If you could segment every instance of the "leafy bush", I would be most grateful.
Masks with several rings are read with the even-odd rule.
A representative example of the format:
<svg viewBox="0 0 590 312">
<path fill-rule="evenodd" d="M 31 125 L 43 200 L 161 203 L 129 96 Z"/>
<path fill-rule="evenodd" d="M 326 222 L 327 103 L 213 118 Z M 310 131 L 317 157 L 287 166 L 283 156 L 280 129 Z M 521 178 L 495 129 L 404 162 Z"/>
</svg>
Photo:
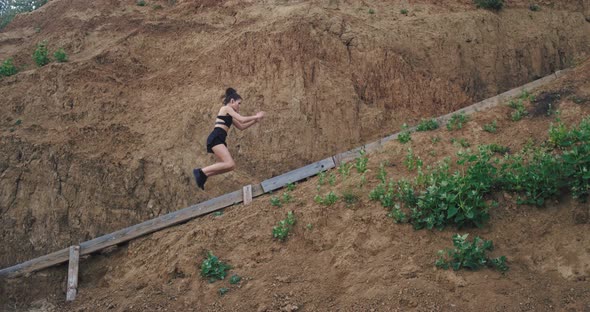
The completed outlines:
<svg viewBox="0 0 590 312">
<path fill-rule="evenodd" d="M 400 143 L 404 144 L 409 142 L 410 140 L 411 142 L 411 135 L 410 131 L 405 130 L 408 128 L 407 124 L 403 124 L 402 127 L 402 132 L 400 133 L 399 134 L 397 138 Z"/>
<path fill-rule="evenodd" d="M 350 169 L 352 166 L 352 164 L 342 162 L 338 168 L 338 172 L 340 173 L 343 178 L 345 178 L 349 175 L 350 171 Z M 359 158 L 357 158 L 357 163 L 359 160 Z"/>
<path fill-rule="evenodd" d="M 539 5 L 535 4 L 530 4 L 529 7 L 530 10 L 536 12 L 536 11 L 540 11 L 541 9 L 541 7 Z"/>
<path fill-rule="evenodd" d="M 499 154 L 505 154 L 509 152 L 510 150 L 508 147 L 499 145 L 494 143 L 493 144 L 489 144 L 488 146 L 491 152 Z"/>
<path fill-rule="evenodd" d="M 404 15 L 408 15 L 409 11 L 406 9 L 402 9 L 401 8 L 400 13 Z"/>
<path fill-rule="evenodd" d="M 48 56 L 48 50 L 46 46 L 48 44 L 44 41 L 39 43 L 38 44 L 36 50 L 35 50 L 33 55 L 33 59 L 37 65 L 37 66 L 41 67 L 49 63 L 50 61 L 49 57 Z"/>
<path fill-rule="evenodd" d="M 542 206 L 546 200 L 556 196 L 562 186 L 559 158 L 541 149 L 536 149 L 529 151 L 524 151 L 513 156 L 507 156 L 502 165 L 501 174 L 501 178 L 504 189 L 510 191 L 518 193 L 517 203 L 522 204 L 530 204 Z"/>
<path fill-rule="evenodd" d="M 392 218 L 393 219 L 395 223 L 403 223 L 407 222 L 407 217 L 405 213 L 401 210 L 399 205 L 395 205 L 393 209 L 388 213 L 388 217 Z"/>
<path fill-rule="evenodd" d="M 368 158 L 366 155 L 366 154 L 365 150 L 361 150 L 360 153 L 360 157 L 356 158 L 356 161 L 355 166 L 357 170 L 358 173 L 363 173 L 367 170 Z"/>
<path fill-rule="evenodd" d="M 410 171 L 415 170 L 422 167 L 423 166 L 423 162 L 419 157 L 415 156 L 412 149 L 408 148 L 406 156 L 404 162 L 404 164 Z"/>
<path fill-rule="evenodd" d="M 54 54 L 54 58 L 59 62 L 66 62 L 68 61 L 68 57 L 63 48 L 59 48 Z"/>
<path fill-rule="evenodd" d="M 476 236 L 472 242 L 467 241 L 468 234 L 462 235 L 456 234 L 452 237 L 454 248 L 448 248 L 445 250 L 438 250 L 439 259 L 435 263 L 436 266 L 440 268 L 447 269 L 450 267 L 455 271 L 463 268 L 474 270 L 484 267 L 492 267 L 504 272 L 508 270 L 508 266 L 506 264 L 506 257 L 502 256 L 497 258 L 489 258 L 486 254 L 487 251 L 493 251 L 493 242 L 488 240 L 483 240 Z"/>
<path fill-rule="evenodd" d="M 136 2 L 137 6 L 145 6 L 146 4 L 147 3 L 143 0 L 139 0 Z"/>
<path fill-rule="evenodd" d="M 0 68 L 0 76 L 10 76 L 16 74 L 18 71 L 14 65 L 13 62 L 13 58 L 9 58 L 3 62 Z"/>
<path fill-rule="evenodd" d="M 278 225 L 274 227 L 272 231 L 273 237 L 283 241 L 287 238 L 289 233 L 292 228 L 292 226 L 296 223 L 296 219 L 292 211 L 289 211 L 286 219 L 279 221 Z"/>
<path fill-rule="evenodd" d="M 286 185 L 287 191 L 293 191 L 296 187 L 296 183 L 289 183 Z"/>
<path fill-rule="evenodd" d="M 231 267 L 231 266 L 222 262 L 215 256 L 209 251 L 206 258 L 203 261 L 201 265 L 201 276 L 209 278 L 209 282 L 214 282 L 217 280 L 223 280 L 227 274 L 227 272 Z"/>
<path fill-rule="evenodd" d="M 434 119 L 430 119 L 428 120 L 421 120 L 421 121 L 418 125 L 416 130 L 419 131 L 430 131 L 439 128 L 439 126 L 438 122 Z"/>
<path fill-rule="evenodd" d="M 504 4 L 504 0 L 474 0 L 474 1 L 478 8 L 490 9 L 495 10 L 501 10 Z"/>
<path fill-rule="evenodd" d="M 511 100 L 508 105 L 512 108 L 516 110 L 511 113 L 511 117 L 512 121 L 517 121 L 521 120 L 524 116 L 528 115 L 528 112 L 526 110 L 525 106 L 524 106 L 522 98 L 516 101 L 512 100 Z"/>
<path fill-rule="evenodd" d="M 333 192 L 331 191 L 323 197 L 319 195 L 316 195 L 314 199 L 315 202 L 319 204 L 327 205 L 328 206 L 332 205 L 338 200 L 338 196 Z"/>
<path fill-rule="evenodd" d="M 282 204 L 280 198 L 276 196 L 272 196 L 270 199 L 271 206 L 280 207 L 282 207 Z"/>
<path fill-rule="evenodd" d="M 464 124 L 468 121 L 468 117 L 463 113 L 459 113 L 461 114 L 454 114 L 446 125 L 447 129 L 450 131 L 461 129 L 462 129 Z"/>
<path fill-rule="evenodd" d="M 491 133 L 496 133 L 497 131 L 497 123 L 495 119 L 493 122 L 489 124 L 485 124 L 483 127 L 484 131 Z"/>
<path fill-rule="evenodd" d="M 386 177 L 387 173 L 385 170 L 385 167 L 383 163 L 381 163 L 380 166 L 377 178 L 383 183 L 387 182 L 386 181 Z"/>
<path fill-rule="evenodd" d="M 241 281 L 241 277 L 236 274 L 235 274 L 230 277 L 230 284 L 237 284 Z"/>
</svg>

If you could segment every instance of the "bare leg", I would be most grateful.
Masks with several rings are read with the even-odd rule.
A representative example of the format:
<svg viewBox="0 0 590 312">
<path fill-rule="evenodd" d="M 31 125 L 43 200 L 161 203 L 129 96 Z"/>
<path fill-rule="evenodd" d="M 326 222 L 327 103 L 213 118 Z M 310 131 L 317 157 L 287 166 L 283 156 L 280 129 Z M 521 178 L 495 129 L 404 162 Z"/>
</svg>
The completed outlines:
<svg viewBox="0 0 590 312">
<path fill-rule="evenodd" d="M 219 161 L 214 164 L 201 169 L 207 177 L 220 174 L 231 171 L 235 168 L 235 163 L 226 146 L 222 144 L 220 144 L 213 147 L 212 148 L 213 151 L 218 160 Z"/>
</svg>

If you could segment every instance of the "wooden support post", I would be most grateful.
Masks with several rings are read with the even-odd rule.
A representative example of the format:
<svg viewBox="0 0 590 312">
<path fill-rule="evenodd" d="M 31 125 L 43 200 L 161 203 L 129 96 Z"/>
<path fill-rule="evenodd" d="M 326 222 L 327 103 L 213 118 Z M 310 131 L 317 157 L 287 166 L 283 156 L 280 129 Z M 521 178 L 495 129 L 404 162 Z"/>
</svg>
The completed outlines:
<svg viewBox="0 0 590 312">
<path fill-rule="evenodd" d="M 252 185 L 247 185 L 243 187 L 243 204 L 245 205 L 249 205 L 252 201 Z"/>
<path fill-rule="evenodd" d="M 66 301 L 72 301 L 75 299 L 77 292 L 78 280 L 79 258 L 80 250 L 80 246 L 71 246 L 69 250 L 69 260 L 68 275 L 67 290 L 67 294 Z"/>
</svg>

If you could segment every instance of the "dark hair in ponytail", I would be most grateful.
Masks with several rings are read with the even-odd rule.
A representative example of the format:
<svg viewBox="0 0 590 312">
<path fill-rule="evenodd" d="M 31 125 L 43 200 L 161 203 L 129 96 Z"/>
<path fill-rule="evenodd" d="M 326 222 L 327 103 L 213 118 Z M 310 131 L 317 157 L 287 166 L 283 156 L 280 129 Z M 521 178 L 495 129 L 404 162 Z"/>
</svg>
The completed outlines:
<svg viewBox="0 0 590 312">
<path fill-rule="evenodd" d="M 240 95 L 238 94 L 236 90 L 230 87 L 226 89 L 225 94 L 226 95 L 222 96 L 223 100 L 223 105 L 227 105 L 231 100 L 237 101 L 242 99 Z"/>
</svg>

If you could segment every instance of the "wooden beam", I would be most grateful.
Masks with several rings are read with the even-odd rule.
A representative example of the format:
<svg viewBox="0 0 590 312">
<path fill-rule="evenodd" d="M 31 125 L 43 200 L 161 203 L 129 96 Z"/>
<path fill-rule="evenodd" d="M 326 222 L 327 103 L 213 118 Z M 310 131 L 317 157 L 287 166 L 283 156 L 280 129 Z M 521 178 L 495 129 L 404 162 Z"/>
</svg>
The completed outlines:
<svg viewBox="0 0 590 312">
<path fill-rule="evenodd" d="M 78 279 L 79 264 L 80 246 L 71 246 L 69 249 L 69 264 L 68 273 L 67 292 L 66 301 L 73 301 L 75 298 L 77 293 Z"/>
<path fill-rule="evenodd" d="M 248 185 L 243 187 L 243 203 L 244 205 L 248 205 L 251 204 L 252 200 L 252 186 L 250 185 Z"/>
<path fill-rule="evenodd" d="M 189 220 L 241 202 L 242 200 L 242 190 L 239 190 L 171 213 L 144 222 L 82 243 L 80 245 L 80 254 L 84 255 L 148 234 Z M 13 277 L 29 273 L 68 261 L 69 257 L 69 249 L 67 248 L 48 255 L 33 259 L 17 265 L 0 270 L 0 276 Z"/>
<path fill-rule="evenodd" d="M 324 170 L 330 169 L 335 167 L 334 163 L 332 158 L 330 157 L 303 167 L 286 173 L 282 175 L 266 180 L 261 183 L 263 189 L 265 193 L 278 189 L 290 183 L 296 182 L 308 177 L 313 176 Z"/>
</svg>

